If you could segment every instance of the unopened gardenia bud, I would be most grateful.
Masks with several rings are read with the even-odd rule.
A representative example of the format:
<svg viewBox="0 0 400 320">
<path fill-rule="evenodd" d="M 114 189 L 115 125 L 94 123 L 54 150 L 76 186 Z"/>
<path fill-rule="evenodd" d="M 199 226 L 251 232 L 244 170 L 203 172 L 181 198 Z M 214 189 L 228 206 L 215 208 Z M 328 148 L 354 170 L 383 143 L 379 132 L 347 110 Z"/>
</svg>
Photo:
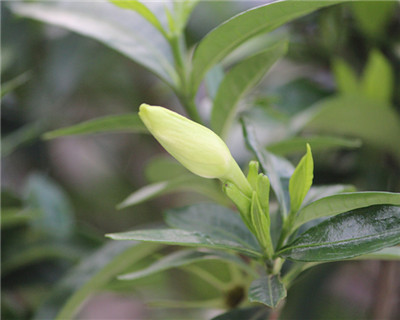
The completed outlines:
<svg viewBox="0 0 400 320">
<path fill-rule="evenodd" d="M 184 166 L 193 173 L 202 177 L 209 178 L 218 178 L 223 181 L 231 181 L 244 193 L 250 195 L 252 191 L 250 186 L 239 167 L 233 158 L 228 148 L 221 138 L 209 129 L 178 114 L 163 107 L 151 106 L 143 103 L 140 107 L 139 116 L 149 131 L 168 152 Z"/>
</svg>

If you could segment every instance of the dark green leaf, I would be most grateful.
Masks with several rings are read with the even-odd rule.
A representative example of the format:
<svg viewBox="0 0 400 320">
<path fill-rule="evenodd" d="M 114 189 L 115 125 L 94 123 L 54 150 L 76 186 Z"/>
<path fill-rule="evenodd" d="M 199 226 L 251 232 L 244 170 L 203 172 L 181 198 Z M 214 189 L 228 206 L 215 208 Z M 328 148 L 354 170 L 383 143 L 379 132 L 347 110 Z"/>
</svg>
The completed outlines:
<svg viewBox="0 0 400 320">
<path fill-rule="evenodd" d="M 246 308 L 238 309 L 234 309 L 222 314 L 217 316 L 217 317 L 212 318 L 212 320 L 245 320 L 243 319 L 250 320 L 266 320 L 269 314 L 269 310 L 267 308 L 263 307 L 248 307 Z"/>
<path fill-rule="evenodd" d="M 275 276 L 265 276 L 261 278 L 254 280 L 251 285 L 249 291 L 249 300 L 252 302 L 258 302 L 266 305 L 269 307 L 273 308 L 277 307 L 280 301 L 286 297 L 286 290 L 284 286 L 278 277 L 279 276 L 273 275 Z"/>
<path fill-rule="evenodd" d="M 396 205 L 400 206 L 400 193 L 378 192 L 355 192 L 353 193 L 343 193 L 322 198 L 301 209 L 296 218 L 294 225 L 294 229 L 298 228 L 301 225 L 313 219 L 331 216 L 356 209 L 373 205 L 384 204 Z"/>
<path fill-rule="evenodd" d="M 87 121 L 68 127 L 48 132 L 44 134 L 43 139 L 52 139 L 65 136 L 78 135 L 92 134 L 99 133 L 126 132 L 141 133 L 149 133 L 137 114 L 125 114 L 123 115 L 119 115 L 107 116 Z"/>
<path fill-rule="evenodd" d="M 236 264 L 238 266 L 251 274 L 254 274 L 254 272 L 243 260 L 238 257 L 234 255 L 223 252 L 217 251 L 201 251 L 189 249 L 190 250 L 182 250 L 175 252 L 160 259 L 155 262 L 145 269 L 130 273 L 119 276 L 118 279 L 123 280 L 132 280 L 148 276 L 158 272 L 164 271 L 173 268 L 185 266 L 194 263 L 207 260 L 218 260 Z"/>
<path fill-rule="evenodd" d="M 14 2 L 9 6 L 15 14 L 34 19 L 47 23 L 53 24 L 95 39 L 114 49 L 142 65 L 173 86 L 177 83 L 178 77 L 173 67 L 173 57 L 168 42 L 139 14 L 130 10 L 124 10 L 106 2 L 97 3 L 94 7 L 92 3 L 75 3 L 68 1 L 53 1 L 49 2 L 33 3 Z"/>
<path fill-rule="evenodd" d="M 68 273 L 57 285 L 47 300 L 39 309 L 35 316 L 35 320 L 50 319 L 62 320 L 65 319 L 73 319 L 79 308 L 91 294 L 99 290 L 120 273 L 124 271 L 138 261 L 151 254 L 160 247 L 158 246 L 133 242 L 113 242 L 108 243 L 91 255 L 86 258 Z"/>
<path fill-rule="evenodd" d="M 281 207 L 282 213 L 285 217 L 288 212 L 290 204 L 290 200 L 288 186 L 289 188 L 289 180 L 293 173 L 294 169 L 293 165 L 286 159 L 276 156 L 261 148 L 257 140 L 254 129 L 249 120 L 243 117 L 242 122 L 245 140 L 250 149 L 253 151 L 259 161 L 263 172 L 268 176 L 269 180 Z"/>
<path fill-rule="evenodd" d="M 397 247 L 391 247 L 385 248 L 379 251 L 360 256 L 359 256 L 353 259 L 357 260 L 386 260 L 391 261 L 396 260 L 400 260 L 400 246 L 395 246 Z"/>
<path fill-rule="evenodd" d="M 376 205 L 351 211 L 333 217 L 311 228 L 278 252 L 277 255 L 289 259 L 299 261 L 333 261 L 351 258 L 383 249 L 383 248 L 396 245 L 400 242 L 400 206 Z"/>
<path fill-rule="evenodd" d="M 237 104 L 243 95 L 257 84 L 271 67 L 285 52 L 287 48 L 287 40 L 282 40 L 269 48 L 246 59 L 240 62 L 228 72 L 220 84 L 215 98 L 211 115 L 211 126 L 216 133 L 222 136 L 226 136 L 228 128 L 234 117 Z"/>
<path fill-rule="evenodd" d="M 173 245 L 177 245 L 193 247 L 200 247 L 216 249 L 234 250 L 252 257 L 259 257 L 262 255 L 253 249 L 243 245 L 243 244 L 229 239 L 219 238 L 215 238 L 197 231 L 189 231 L 177 229 L 156 229 L 154 230 L 146 230 L 126 232 L 121 233 L 107 234 L 106 236 L 114 240 L 133 240 L 151 242 Z"/>
<path fill-rule="evenodd" d="M 198 231 L 209 236 L 212 240 L 217 239 L 221 239 L 235 242 L 258 251 L 259 247 L 257 241 L 253 235 L 247 228 L 238 214 L 227 208 L 214 204 L 201 203 L 181 208 L 168 210 L 165 215 L 165 220 L 168 225 L 172 227 L 195 232 Z"/>
<path fill-rule="evenodd" d="M 285 156 L 290 154 L 303 152 L 304 146 L 308 143 L 311 147 L 314 154 L 317 151 L 324 151 L 333 149 L 344 148 L 348 149 L 357 148 L 361 146 L 362 142 L 358 139 L 352 139 L 342 138 L 330 136 L 313 136 L 309 137 L 294 137 L 275 143 L 267 145 L 267 150 L 273 153 L 278 155 Z"/>
<path fill-rule="evenodd" d="M 308 1 L 304 2 L 296 1 L 280 1 L 255 8 L 239 14 L 220 25 L 210 32 L 199 44 L 195 51 L 193 60 L 192 83 L 192 94 L 194 95 L 199 85 L 207 71 L 214 65 L 220 61 L 236 48 L 249 39 L 257 35 L 271 31 L 285 23 L 323 7 L 343 1 Z"/>
</svg>

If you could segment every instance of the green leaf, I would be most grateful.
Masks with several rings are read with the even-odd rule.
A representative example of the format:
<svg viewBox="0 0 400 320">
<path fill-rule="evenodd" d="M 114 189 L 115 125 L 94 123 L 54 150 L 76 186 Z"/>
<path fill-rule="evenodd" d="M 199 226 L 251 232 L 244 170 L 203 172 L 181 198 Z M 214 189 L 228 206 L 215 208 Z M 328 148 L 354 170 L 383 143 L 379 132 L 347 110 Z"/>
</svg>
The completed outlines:
<svg viewBox="0 0 400 320">
<path fill-rule="evenodd" d="M 231 250 L 242 253 L 251 257 L 261 257 L 261 253 L 238 242 L 221 238 L 215 238 L 203 233 L 195 231 L 189 231 L 177 229 L 156 229 L 154 230 L 146 230 L 126 232 L 120 233 L 108 234 L 105 236 L 115 240 L 133 240 L 173 245 L 178 245 L 192 247 L 200 247 L 216 249 Z"/>
<path fill-rule="evenodd" d="M 343 60 L 338 58 L 333 61 L 333 71 L 339 92 L 343 94 L 357 94 L 360 90 L 360 85 L 357 76 L 351 67 Z"/>
<path fill-rule="evenodd" d="M 301 209 L 297 216 L 296 216 L 293 229 L 297 229 L 301 225 L 311 220 L 319 218 L 331 216 L 356 209 L 373 205 L 385 204 L 396 205 L 400 206 L 400 193 L 378 192 L 356 192 L 352 193 L 343 193 L 322 198 L 312 203 Z"/>
<path fill-rule="evenodd" d="M 278 155 L 284 156 L 295 153 L 303 152 L 304 146 L 308 143 L 312 148 L 314 154 L 317 151 L 325 151 L 333 149 L 343 148 L 348 149 L 357 148 L 361 146 L 362 144 L 361 140 L 357 139 L 353 139 L 343 138 L 331 136 L 313 136 L 309 137 L 297 137 L 289 138 L 285 140 L 270 144 L 266 147 L 268 151 Z"/>
<path fill-rule="evenodd" d="M 400 246 L 395 246 L 397 247 L 391 247 L 385 248 L 379 251 L 360 256 L 354 258 L 354 260 L 388 260 L 386 261 L 400 260 Z"/>
<path fill-rule="evenodd" d="M 280 301 L 286 297 L 286 290 L 284 286 L 276 274 L 271 276 L 265 276 L 261 278 L 254 280 L 251 285 L 249 291 L 249 300 L 252 302 L 258 302 L 273 308 L 277 307 Z"/>
<path fill-rule="evenodd" d="M 398 114 L 394 109 L 382 102 L 377 102 L 360 95 L 342 95 L 324 99 L 308 110 L 312 115 L 311 119 L 307 119 L 307 127 L 321 132 L 330 133 L 336 133 L 342 135 L 348 135 L 361 138 L 365 145 L 371 145 L 381 149 L 388 149 L 400 160 L 400 149 L 398 146 L 398 138 L 400 135 L 400 118 Z"/>
<path fill-rule="evenodd" d="M 336 194 L 348 192 L 355 192 L 356 188 L 352 185 L 344 185 L 338 184 L 336 185 L 328 185 L 312 186 L 309 191 L 303 202 L 302 207 L 304 207 L 312 202 L 313 202 L 322 198 L 330 196 Z"/>
<path fill-rule="evenodd" d="M 73 232 L 74 225 L 73 210 L 68 198 L 64 191 L 50 179 L 40 174 L 32 174 L 28 179 L 25 189 L 27 207 L 31 210 L 36 210 L 42 213 L 41 217 L 31 221 L 31 226 L 37 231 L 57 239 L 65 239 L 71 236 Z"/>
<path fill-rule="evenodd" d="M 184 175 L 191 175 L 190 171 L 189 171 L 182 165 L 176 160 L 170 156 L 160 155 L 162 156 L 156 156 L 149 161 L 146 165 L 145 170 L 145 176 L 147 180 L 151 183 L 158 182 L 169 180 Z"/>
<path fill-rule="evenodd" d="M 149 22 L 168 40 L 168 36 L 163 27 L 158 19 L 150 9 L 145 5 L 139 1 L 135 0 L 126 1 L 126 0 L 120 1 L 122 0 L 110 0 L 110 2 L 121 8 L 128 9 L 135 11 L 138 13 Z"/>
<path fill-rule="evenodd" d="M 27 82 L 31 77 L 31 73 L 32 72 L 28 71 L 12 79 L 5 82 L 1 84 L 1 89 L 0 98 L 4 97 L 7 93 L 14 91 L 14 90 Z"/>
<path fill-rule="evenodd" d="M 260 34 L 269 32 L 290 21 L 323 7 L 342 2 L 343 1 L 309 1 L 305 2 L 295 1 L 279 1 L 252 9 L 239 14 L 220 25 L 213 30 L 204 37 L 196 48 L 193 59 L 193 65 L 191 83 L 192 96 L 194 95 L 202 80 L 207 71 L 214 65 L 220 61 L 240 45 L 249 39 Z"/>
<path fill-rule="evenodd" d="M 390 62 L 387 60 L 383 54 L 376 50 L 374 50 L 370 53 L 368 61 L 361 80 L 361 88 L 366 97 L 377 101 L 381 101 L 389 104 L 393 95 L 394 83 L 394 76 Z"/>
<path fill-rule="evenodd" d="M 261 166 L 262 170 L 268 177 L 270 181 L 272 189 L 273 189 L 280 205 L 282 214 L 286 216 L 288 212 L 290 201 L 288 187 L 290 178 L 294 170 L 293 165 L 286 159 L 273 155 L 260 146 L 256 137 L 254 128 L 248 119 L 244 117 L 241 118 L 243 131 L 246 143 L 256 156 Z"/>
<path fill-rule="evenodd" d="M 18 148 L 28 144 L 38 139 L 44 130 L 42 123 L 37 123 L 33 122 L 35 123 L 30 123 L 25 125 L 13 132 L 2 138 L 2 142 L 1 155 L 3 157 L 8 156 Z"/>
<path fill-rule="evenodd" d="M 269 314 L 269 309 L 268 309 L 264 307 L 246 307 L 248 308 L 235 309 L 231 310 L 211 319 L 212 320 L 242 320 L 246 319 L 253 320 L 266 320 Z"/>
<path fill-rule="evenodd" d="M 217 64 L 208 72 L 207 73 L 205 77 L 205 85 L 207 89 L 208 94 L 212 101 L 213 100 L 214 100 L 217 94 L 220 85 L 225 76 L 223 67 L 219 64 Z"/>
<path fill-rule="evenodd" d="M 105 2 L 97 3 L 95 7 L 90 3 L 75 3 L 67 1 L 50 1 L 52 2 L 32 3 L 25 3 L 21 2 L 11 3 L 10 7 L 13 12 L 18 15 L 38 20 L 46 23 L 53 24 L 95 39 L 103 43 L 107 46 L 119 52 L 153 72 L 170 85 L 175 86 L 178 81 L 178 77 L 176 72 L 173 67 L 173 57 L 168 42 L 139 14 L 130 10 L 123 10 L 110 3 Z"/>
<path fill-rule="evenodd" d="M 229 263 L 233 263 L 242 269 L 254 275 L 254 272 L 243 260 L 236 256 L 228 253 L 217 251 L 201 251 L 189 249 L 187 250 L 181 250 L 168 255 L 158 260 L 145 269 L 141 270 L 131 273 L 125 274 L 118 277 L 119 280 L 133 280 L 151 275 L 155 273 L 167 270 L 173 268 L 185 266 L 190 264 L 207 260 L 217 260 L 224 261 Z"/>
<path fill-rule="evenodd" d="M 168 210 L 165 214 L 165 220 L 168 225 L 172 227 L 195 232 L 198 231 L 209 236 L 212 240 L 219 239 L 227 240 L 241 244 L 243 246 L 251 248 L 258 252 L 259 249 L 259 245 L 251 232 L 246 227 L 240 216 L 228 208 L 214 204 L 202 203 L 175 209 Z"/>
<path fill-rule="evenodd" d="M 336 261 L 351 258 L 383 249 L 383 248 L 396 245 L 400 242 L 400 206 L 382 205 L 377 205 L 368 207 L 356 209 L 333 217 L 311 228 L 279 251 L 276 255 L 289 259 L 297 261 Z"/>
<path fill-rule="evenodd" d="M 308 192 L 311 187 L 313 179 L 313 172 L 314 168 L 312 155 L 310 146 L 307 143 L 307 151 L 305 156 L 301 159 L 292 176 L 289 182 L 290 206 L 290 210 L 294 215 L 299 209 L 304 199 Z"/>
<path fill-rule="evenodd" d="M 107 116 L 94 119 L 87 121 L 68 127 L 59 129 L 45 133 L 43 136 L 44 139 L 52 139 L 65 136 L 77 135 L 81 135 L 101 133 L 126 132 L 141 133 L 149 133 L 137 114 L 125 114 L 123 115 L 119 115 Z"/>
<path fill-rule="evenodd" d="M 101 248 L 86 258 L 75 267 L 59 282 L 51 293 L 48 300 L 40 307 L 35 316 L 35 320 L 48 319 L 54 319 L 58 320 L 67 319 L 73 319 L 79 309 L 89 296 L 104 287 L 110 281 L 120 273 L 125 271 L 135 263 L 153 253 L 159 246 L 134 242 L 115 242 L 113 241 L 106 244 Z"/>
<path fill-rule="evenodd" d="M 174 20 L 176 32 L 178 35 L 182 34 L 190 16 L 192 12 L 199 2 L 199 0 L 184 0 L 180 1 L 175 1 L 173 2 L 174 8 Z"/>
<path fill-rule="evenodd" d="M 199 193 L 218 202 L 227 203 L 218 185 L 212 180 L 207 180 L 188 173 L 187 175 L 181 176 L 172 180 L 157 182 L 143 187 L 137 190 L 130 195 L 117 206 L 118 210 L 141 203 L 159 196 L 177 192 L 185 192 L 190 191 Z"/>
<path fill-rule="evenodd" d="M 1 210 L 1 228 L 3 229 L 25 224 L 32 220 L 40 217 L 42 212 L 35 210 L 24 209 L 18 208 L 7 208 Z"/>
<path fill-rule="evenodd" d="M 270 68 L 286 51 L 287 47 L 286 39 L 275 44 L 269 48 L 246 59 L 240 62 L 228 72 L 220 84 L 215 98 L 211 115 L 211 127 L 216 133 L 222 136 L 226 136 L 229 127 L 235 115 L 236 107 L 240 99 L 252 88 L 256 86 Z"/>
</svg>

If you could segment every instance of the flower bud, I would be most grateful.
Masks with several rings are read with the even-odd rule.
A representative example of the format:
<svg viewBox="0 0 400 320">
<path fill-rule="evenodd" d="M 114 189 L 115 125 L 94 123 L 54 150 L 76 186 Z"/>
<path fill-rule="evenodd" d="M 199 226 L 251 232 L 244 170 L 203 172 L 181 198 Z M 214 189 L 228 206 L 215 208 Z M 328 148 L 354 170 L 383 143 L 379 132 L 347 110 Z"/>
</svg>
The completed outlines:
<svg viewBox="0 0 400 320">
<path fill-rule="evenodd" d="M 151 133 L 166 150 L 185 167 L 196 175 L 207 178 L 218 178 L 224 181 L 231 181 L 237 185 L 245 194 L 251 194 L 251 189 L 247 181 L 242 172 L 233 158 L 228 148 L 221 138 L 209 129 L 178 114 L 163 107 L 153 106 L 141 104 L 139 114 L 140 118 Z"/>
</svg>

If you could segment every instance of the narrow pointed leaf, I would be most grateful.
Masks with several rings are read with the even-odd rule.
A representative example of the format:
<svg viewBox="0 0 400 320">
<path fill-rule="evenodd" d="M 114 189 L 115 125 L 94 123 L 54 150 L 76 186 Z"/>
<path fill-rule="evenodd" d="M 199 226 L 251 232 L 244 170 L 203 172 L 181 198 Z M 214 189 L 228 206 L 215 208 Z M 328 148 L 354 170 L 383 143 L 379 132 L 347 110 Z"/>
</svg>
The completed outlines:
<svg viewBox="0 0 400 320">
<path fill-rule="evenodd" d="M 322 198 L 308 205 L 302 209 L 300 211 L 296 217 L 293 229 L 297 228 L 301 225 L 313 219 L 332 216 L 359 208 L 366 207 L 373 205 L 385 204 L 396 205 L 400 206 L 400 193 L 378 192 L 356 192 L 352 193 L 343 193 Z"/>
<path fill-rule="evenodd" d="M 299 209 L 304 199 L 308 192 L 311 187 L 313 179 L 313 172 L 314 168 L 312 155 L 310 146 L 307 143 L 307 152 L 305 156 L 301 159 L 292 176 L 289 182 L 290 205 L 290 210 L 294 215 Z"/>
<path fill-rule="evenodd" d="M 199 85 L 207 71 L 214 65 L 225 57 L 236 48 L 249 39 L 260 34 L 269 32 L 290 21 L 323 7 L 342 2 L 343 1 L 308 1 L 304 2 L 296 1 L 280 1 L 254 8 L 239 14 L 220 25 L 213 30 L 200 42 L 195 51 L 193 60 L 192 83 L 192 94 L 194 95 Z"/>
<path fill-rule="evenodd" d="M 271 308 L 277 307 L 280 301 L 286 297 L 286 289 L 276 274 L 275 276 L 265 276 L 254 281 L 251 285 L 249 291 L 249 300 L 252 302 L 258 302 L 263 304 Z"/>
<path fill-rule="evenodd" d="M 43 136 L 44 139 L 52 139 L 65 136 L 80 135 L 103 133 L 125 132 L 140 133 L 149 133 L 145 127 L 137 114 L 125 114 L 123 115 L 119 115 L 107 116 L 90 120 L 68 127 L 59 129 L 45 133 Z"/>
<path fill-rule="evenodd" d="M 333 70 L 337 86 L 338 91 L 343 94 L 357 94 L 360 90 L 360 86 L 359 81 L 355 72 L 344 60 L 340 59 L 335 59 L 333 63 Z"/>
<path fill-rule="evenodd" d="M 261 80 L 266 73 L 277 60 L 285 53 L 287 46 L 287 41 L 283 40 L 269 48 L 259 53 L 240 62 L 228 72 L 220 84 L 215 98 L 211 115 L 211 127 L 216 133 L 222 136 L 226 136 L 228 129 L 234 118 L 237 104 L 242 97 Z"/>
<path fill-rule="evenodd" d="M 202 251 L 194 250 L 188 249 L 190 250 L 181 250 L 168 255 L 158 260 L 145 269 L 141 270 L 131 273 L 125 274 L 118 277 L 119 280 L 132 280 L 148 276 L 158 272 L 164 271 L 173 268 L 185 266 L 190 264 L 207 260 L 217 260 L 224 261 L 229 263 L 233 263 L 238 266 L 242 269 L 253 274 L 254 272 L 243 260 L 236 256 L 231 254 L 219 251 Z"/>
<path fill-rule="evenodd" d="M 121 233 L 107 234 L 106 236 L 114 240 L 133 240 L 158 243 L 164 244 L 185 246 L 192 247 L 200 247 L 218 249 L 231 250 L 242 253 L 251 257 L 261 257 L 260 253 L 251 248 L 233 240 L 220 237 L 216 238 L 200 232 L 175 229 L 156 229 L 154 230 L 148 230 L 125 232 Z"/>
<path fill-rule="evenodd" d="M 368 207 L 356 209 L 333 217 L 311 228 L 278 252 L 277 256 L 297 261 L 334 261 L 346 259 L 381 250 L 386 247 L 397 245 L 400 241 L 400 206 L 384 205 L 377 205 Z"/>
</svg>

